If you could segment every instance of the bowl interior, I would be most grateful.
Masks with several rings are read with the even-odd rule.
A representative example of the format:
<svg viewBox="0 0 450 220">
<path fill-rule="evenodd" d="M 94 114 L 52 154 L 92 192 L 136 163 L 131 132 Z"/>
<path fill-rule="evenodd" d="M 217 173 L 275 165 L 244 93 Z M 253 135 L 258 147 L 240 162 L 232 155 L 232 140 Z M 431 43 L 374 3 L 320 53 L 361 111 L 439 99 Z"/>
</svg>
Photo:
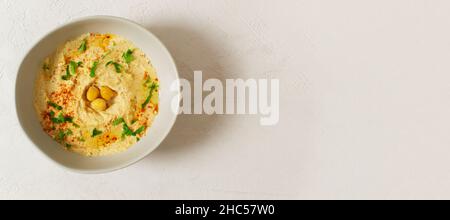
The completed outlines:
<svg viewBox="0 0 450 220">
<path fill-rule="evenodd" d="M 172 102 L 179 102 L 180 93 L 178 88 L 171 90 L 171 84 L 179 78 L 173 59 L 167 50 L 157 38 L 148 31 L 135 23 L 121 18 L 101 16 L 85 18 L 65 25 L 55 30 L 46 36 L 33 47 L 25 57 L 20 66 L 16 81 L 16 110 L 21 125 L 27 135 L 37 148 L 52 160 L 66 168 L 74 171 L 86 173 L 98 173 L 111 171 L 125 167 L 143 158 L 157 147 L 168 134 L 176 119 L 177 115 L 171 105 Z M 35 79 L 45 57 L 53 53 L 58 46 L 84 33 L 88 32 L 111 33 L 123 36 L 133 42 L 148 55 L 157 72 L 160 83 L 160 93 L 159 114 L 145 137 L 125 152 L 110 156 L 90 158 L 66 151 L 43 131 L 40 125 L 33 106 L 33 92 Z"/>
</svg>

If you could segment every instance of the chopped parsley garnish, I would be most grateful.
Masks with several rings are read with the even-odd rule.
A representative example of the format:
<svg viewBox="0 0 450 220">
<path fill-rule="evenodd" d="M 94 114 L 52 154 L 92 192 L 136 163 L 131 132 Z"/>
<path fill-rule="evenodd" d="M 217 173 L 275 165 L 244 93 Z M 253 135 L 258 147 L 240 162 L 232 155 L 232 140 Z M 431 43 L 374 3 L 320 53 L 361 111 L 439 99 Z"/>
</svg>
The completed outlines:
<svg viewBox="0 0 450 220">
<path fill-rule="evenodd" d="M 95 61 L 92 66 L 91 69 L 90 73 L 90 77 L 94 78 L 95 77 L 95 73 L 97 68 L 98 63 L 100 62 L 96 61 Z"/>
<path fill-rule="evenodd" d="M 47 104 L 52 107 L 58 110 L 62 110 L 62 107 L 55 103 L 51 101 L 48 101 Z"/>
<path fill-rule="evenodd" d="M 137 129 L 134 133 L 134 136 L 139 134 L 143 132 L 145 128 L 145 126 L 141 126 L 141 127 Z"/>
<path fill-rule="evenodd" d="M 113 121 L 113 125 L 116 126 L 122 123 L 125 123 L 124 119 L 121 117 L 117 118 L 117 119 Z"/>
<path fill-rule="evenodd" d="M 127 136 L 135 136 L 143 132 L 144 131 L 146 127 L 144 126 L 139 127 L 136 131 L 134 131 L 130 128 L 122 117 L 120 117 L 113 121 L 113 125 L 116 126 L 120 124 L 124 124 L 122 126 L 123 129 L 122 134 L 122 138 L 124 138 Z M 134 121 L 136 121 L 135 119 Z"/>
<path fill-rule="evenodd" d="M 66 135 L 66 134 L 63 130 L 59 130 L 56 136 L 56 140 L 61 141 L 63 141 Z"/>
<path fill-rule="evenodd" d="M 122 135 L 123 137 L 126 136 L 135 136 L 133 131 L 130 129 L 126 123 L 123 123 L 123 131 Z"/>
<path fill-rule="evenodd" d="M 59 114 L 58 117 L 54 117 L 54 112 L 50 112 L 51 118 L 51 120 L 53 123 L 60 124 L 65 122 L 65 119 L 62 113 Z"/>
<path fill-rule="evenodd" d="M 114 67 L 117 73 L 121 73 L 122 72 L 122 68 L 123 68 L 119 63 L 112 61 L 110 61 L 105 65 L 108 66 L 112 64 Z"/>
<path fill-rule="evenodd" d="M 95 128 L 94 129 L 92 132 L 91 138 L 92 137 L 94 137 L 99 135 L 103 133 L 102 131 L 98 130 Z"/>
<path fill-rule="evenodd" d="M 83 40 L 79 48 L 78 49 L 79 52 L 85 52 L 87 48 L 87 40 Z"/>
<path fill-rule="evenodd" d="M 69 70 L 69 66 L 67 66 L 66 71 L 66 75 L 63 75 L 62 78 L 64 80 L 69 80 L 71 77 Z"/>
<path fill-rule="evenodd" d="M 53 123 L 60 124 L 65 122 L 64 117 L 62 114 L 59 114 L 59 116 L 55 118 L 56 117 L 52 117 L 51 120 Z"/>
<path fill-rule="evenodd" d="M 42 70 L 50 70 L 49 64 L 45 63 L 44 63 L 42 68 L 44 69 Z"/>
<path fill-rule="evenodd" d="M 137 122 L 137 119 L 133 119 L 131 122 L 131 126 L 132 125 Z"/>
<path fill-rule="evenodd" d="M 66 148 L 71 148 L 72 146 L 73 145 L 67 143 L 65 144 Z"/>
<path fill-rule="evenodd" d="M 73 123 L 73 118 L 68 116 L 66 116 L 65 118 L 64 116 L 64 121 L 67 122 Z"/>
<path fill-rule="evenodd" d="M 124 124 L 123 122 L 123 127 L 122 138 L 124 138 L 126 136 L 135 136 L 141 133 L 145 130 L 145 126 L 142 126 L 135 131 L 132 131 L 125 122 Z"/>
<path fill-rule="evenodd" d="M 60 124 L 68 122 L 73 123 L 73 118 L 69 116 L 64 116 L 61 112 L 57 117 L 53 117 L 55 116 L 55 113 L 52 111 L 50 111 L 49 116 L 50 114 L 50 119 L 53 123 L 58 124 Z"/>
<path fill-rule="evenodd" d="M 127 64 L 131 63 L 134 59 L 133 54 L 132 56 L 133 50 L 129 49 L 122 55 L 122 56 Z"/>
<path fill-rule="evenodd" d="M 67 67 L 66 71 L 66 75 L 63 75 L 62 78 L 64 80 L 68 80 L 72 77 L 71 76 L 76 74 L 76 69 L 84 63 L 80 62 L 77 62 L 79 63 L 72 61 L 70 61 L 69 65 Z"/>
<path fill-rule="evenodd" d="M 73 134 L 73 133 L 69 128 L 67 131 L 59 130 L 55 137 L 56 140 L 59 141 L 64 141 L 65 137 Z"/>
<path fill-rule="evenodd" d="M 149 95 L 148 96 L 143 104 L 142 105 L 141 107 L 143 110 L 150 101 L 152 97 L 154 90 L 158 88 L 158 84 L 154 83 L 152 83 L 150 87 Z"/>
<path fill-rule="evenodd" d="M 70 61 L 69 66 L 69 72 L 71 75 L 75 75 L 76 73 L 76 69 L 79 65 L 80 64 L 73 61 Z"/>
</svg>

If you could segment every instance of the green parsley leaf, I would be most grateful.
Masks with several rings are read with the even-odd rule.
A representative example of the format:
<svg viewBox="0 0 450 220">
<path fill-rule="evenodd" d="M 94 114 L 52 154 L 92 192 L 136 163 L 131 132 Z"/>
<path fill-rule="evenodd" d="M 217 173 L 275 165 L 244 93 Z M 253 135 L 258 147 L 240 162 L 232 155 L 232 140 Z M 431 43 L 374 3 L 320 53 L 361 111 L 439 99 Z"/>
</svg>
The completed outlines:
<svg viewBox="0 0 450 220">
<path fill-rule="evenodd" d="M 61 142 L 64 141 L 65 137 L 73 134 L 73 133 L 70 129 L 66 131 L 66 132 L 62 130 L 59 130 L 55 137 L 56 140 Z"/>
<path fill-rule="evenodd" d="M 51 117 L 51 121 L 54 123 L 59 124 L 66 122 L 65 121 L 64 117 L 62 113 L 61 113 L 57 116 L 59 117 L 54 118 L 56 117 Z"/>
<path fill-rule="evenodd" d="M 71 77 L 69 70 L 69 66 L 67 66 L 66 71 L 66 75 L 63 75 L 62 78 L 64 80 L 69 80 Z"/>
<path fill-rule="evenodd" d="M 145 128 L 145 126 L 141 126 L 141 127 L 137 129 L 134 133 L 134 136 L 139 134 L 143 132 Z"/>
<path fill-rule="evenodd" d="M 121 73 L 122 72 L 122 68 L 123 68 L 119 63 L 112 61 L 108 61 L 110 62 L 107 62 L 106 66 L 108 66 L 112 64 L 114 67 L 117 73 Z"/>
<path fill-rule="evenodd" d="M 94 129 L 92 132 L 91 138 L 92 137 L 94 137 L 99 135 L 103 133 L 102 131 L 98 130 L 95 128 Z"/>
<path fill-rule="evenodd" d="M 64 131 L 63 130 L 59 130 L 56 136 L 56 140 L 59 141 L 64 141 L 64 139 L 66 135 Z"/>
<path fill-rule="evenodd" d="M 70 61 L 69 66 L 69 72 L 71 75 L 75 75 L 76 73 L 76 68 L 78 67 L 78 63 L 74 62 L 75 61 Z"/>
<path fill-rule="evenodd" d="M 116 126 L 122 123 L 125 123 L 125 120 L 121 117 L 117 118 L 117 119 L 113 121 L 113 125 Z"/>
<path fill-rule="evenodd" d="M 55 114 L 52 110 L 50 113 L 51 118 L 50 118 L 53 123 L 60 124 L 68 122 L 73 123 L 73 118 L 69 116 L 63 116 L 63 115 L 61 112 L 55 119 L 54 114 Z"/>
<path fill-rule="evenodd" d="M 141 107 L 143 110 L 150 101 L 152 97 L 154 90 L 158 88 L 158 84 L 154 83 L 152 83 L 152 86 L 151 84 L 149 94 L 145 101 L 141 106 Z"/>
<path fill-rule="evenodd" d="M 42 70 L 50 70 L 49 64 L 45 63 L 44 63 L 42 68 L 44 69 Z"/>
<path fill-rule="evenodd" d="M 122 135 L 123 137 L 126 136 L 132 136 L 134 133 L 128 126 L 125 122 L 123 125 L 123 131 Z"/>
<path fill-rule="evenodd" d="M 113 63 L 114 66 L 117 73 L 121 73 L 122 71 L 122 66 L 121 65 L 117 63 Z"/>
<path fill-rule="evenodd" d="M 51 101 L 48 101 L 47 104 L 52 107 L 58 110 L 62 110 L 62 107 Z"/>
<path fill-rule="evenodd" d="M 95 61 L 92 66 L 91 69 L 90 73 L 90 77 L 94 78 L 95 77 L 95 73 L 97 68 L 98 63 L 100 62 L 96 61 Z"/>
<path fill-rule="evenodd" d="M 123 127 L 122 138 L 123 138 L 127 136 L 135 136 L 141 133 L 145 130 L 145 126 L 142 126 L 135 131 L 132 131 L 126 123 L 123 123 Z"/>
<path fill-rule="evenodd" d="M 83 63 L 81 61 L 79 62 L 70 61 L 69 64 L 66 69 L 66 75 L 63 75 L 62 78 L 64 80 L 68 80 L 72 77 L 71 76 L 76 74 L 76 69 L 81 66 L 82 66 Z"/>
<path fill-rule="evenodd" d="M 83 40 L 79 48 L 78 49 L 79 52 L 85 52 L 87 48 L 87 40 Z"/>
<path fill-rule="evenodd" d="M 125 61 L 127 64 L 131 63 L 134 59 L 133 54 L 132 56 L 133 50 L 129 49 L 122 55 L 122 56 Z"/>
<path fill-rule="evenodd" d="M 64 117 L 64 122 L 68 122 L 73 123 L 73 117 L 67 116 Z"/>
</svg>

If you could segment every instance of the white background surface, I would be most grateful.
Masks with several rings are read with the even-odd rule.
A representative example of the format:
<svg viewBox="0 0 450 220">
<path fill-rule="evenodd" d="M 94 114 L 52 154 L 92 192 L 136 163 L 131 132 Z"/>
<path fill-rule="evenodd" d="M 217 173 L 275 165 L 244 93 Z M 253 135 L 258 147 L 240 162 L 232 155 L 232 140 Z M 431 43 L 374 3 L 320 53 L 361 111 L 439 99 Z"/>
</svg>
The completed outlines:
<svg viewBox="0 0 450 220">
<path fill-rule="evenodd" d="M 238 1 L 158 1 L 105 1 L 44 1 L 0 0 L 0 198 L 13 199 L 25 198 L 64 199 L 347 199 L 450 198 L 450 13 L 450 1 L 402 0 L 372 0 Z M 156 34 L 167 46 L 174 56 L 182 76 L 191 80 L 194 70 L 203 70 L 206 78 L 279 78 L 281 83 L 281 117 L 278 126 L 260 127 L 257 116 L 181 116 L 167 140 L 152 154 L 137 164 L 117 172 L 101 175 L 79 175 L 60 169 L 44 158 L 26 139 L 15 116 L 14 99 L 14 86 L 17 67 L 26 51 L 43 35 L 57 26 L 77 17 L 98 14 L 122 16 L 139 22 Z"/>
</svg>

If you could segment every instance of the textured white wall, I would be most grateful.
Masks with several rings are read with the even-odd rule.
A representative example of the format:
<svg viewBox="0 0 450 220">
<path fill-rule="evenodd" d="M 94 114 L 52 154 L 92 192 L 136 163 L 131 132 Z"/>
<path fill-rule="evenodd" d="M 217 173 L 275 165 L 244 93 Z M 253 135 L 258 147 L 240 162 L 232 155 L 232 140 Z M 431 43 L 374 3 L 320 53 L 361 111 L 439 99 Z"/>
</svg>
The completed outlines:
<svg viewBox="0 0 450 220">
<path fill-rule="evenodd" d="M 156 0 L 152 1 L 136 0 L 127 1 L 105 0 L 50 1 L 0 0 L 0 198 L 80 198 L 122 199 L 127 198 L 160 199 L 270 199 L 313 198 L 450 198 L 450 98 L 450 23 L 450 1 L 402 0 L 347 0 L 259 1 Z M 173 54 L 183 77 L 190 79 L 194 70 L 203 70 L 206 77 L 224 78 L 279 78 L 281 82 L 281 122 L 275 127 L 260 127 L 256 116 L 181 116 L 169 138 L 152 154 L 136 165 L 114 173 L 94 176 L 74 174 L 56 167 L 37 152 L 25 138 L 16 119 L 14 105 L 14 85 L 17 67 L 28 48 L 40 37 L 57 26 L 77 17 L 98 14 L 121 16 L 137 21 L 159 36 Z"/>
</svg>

